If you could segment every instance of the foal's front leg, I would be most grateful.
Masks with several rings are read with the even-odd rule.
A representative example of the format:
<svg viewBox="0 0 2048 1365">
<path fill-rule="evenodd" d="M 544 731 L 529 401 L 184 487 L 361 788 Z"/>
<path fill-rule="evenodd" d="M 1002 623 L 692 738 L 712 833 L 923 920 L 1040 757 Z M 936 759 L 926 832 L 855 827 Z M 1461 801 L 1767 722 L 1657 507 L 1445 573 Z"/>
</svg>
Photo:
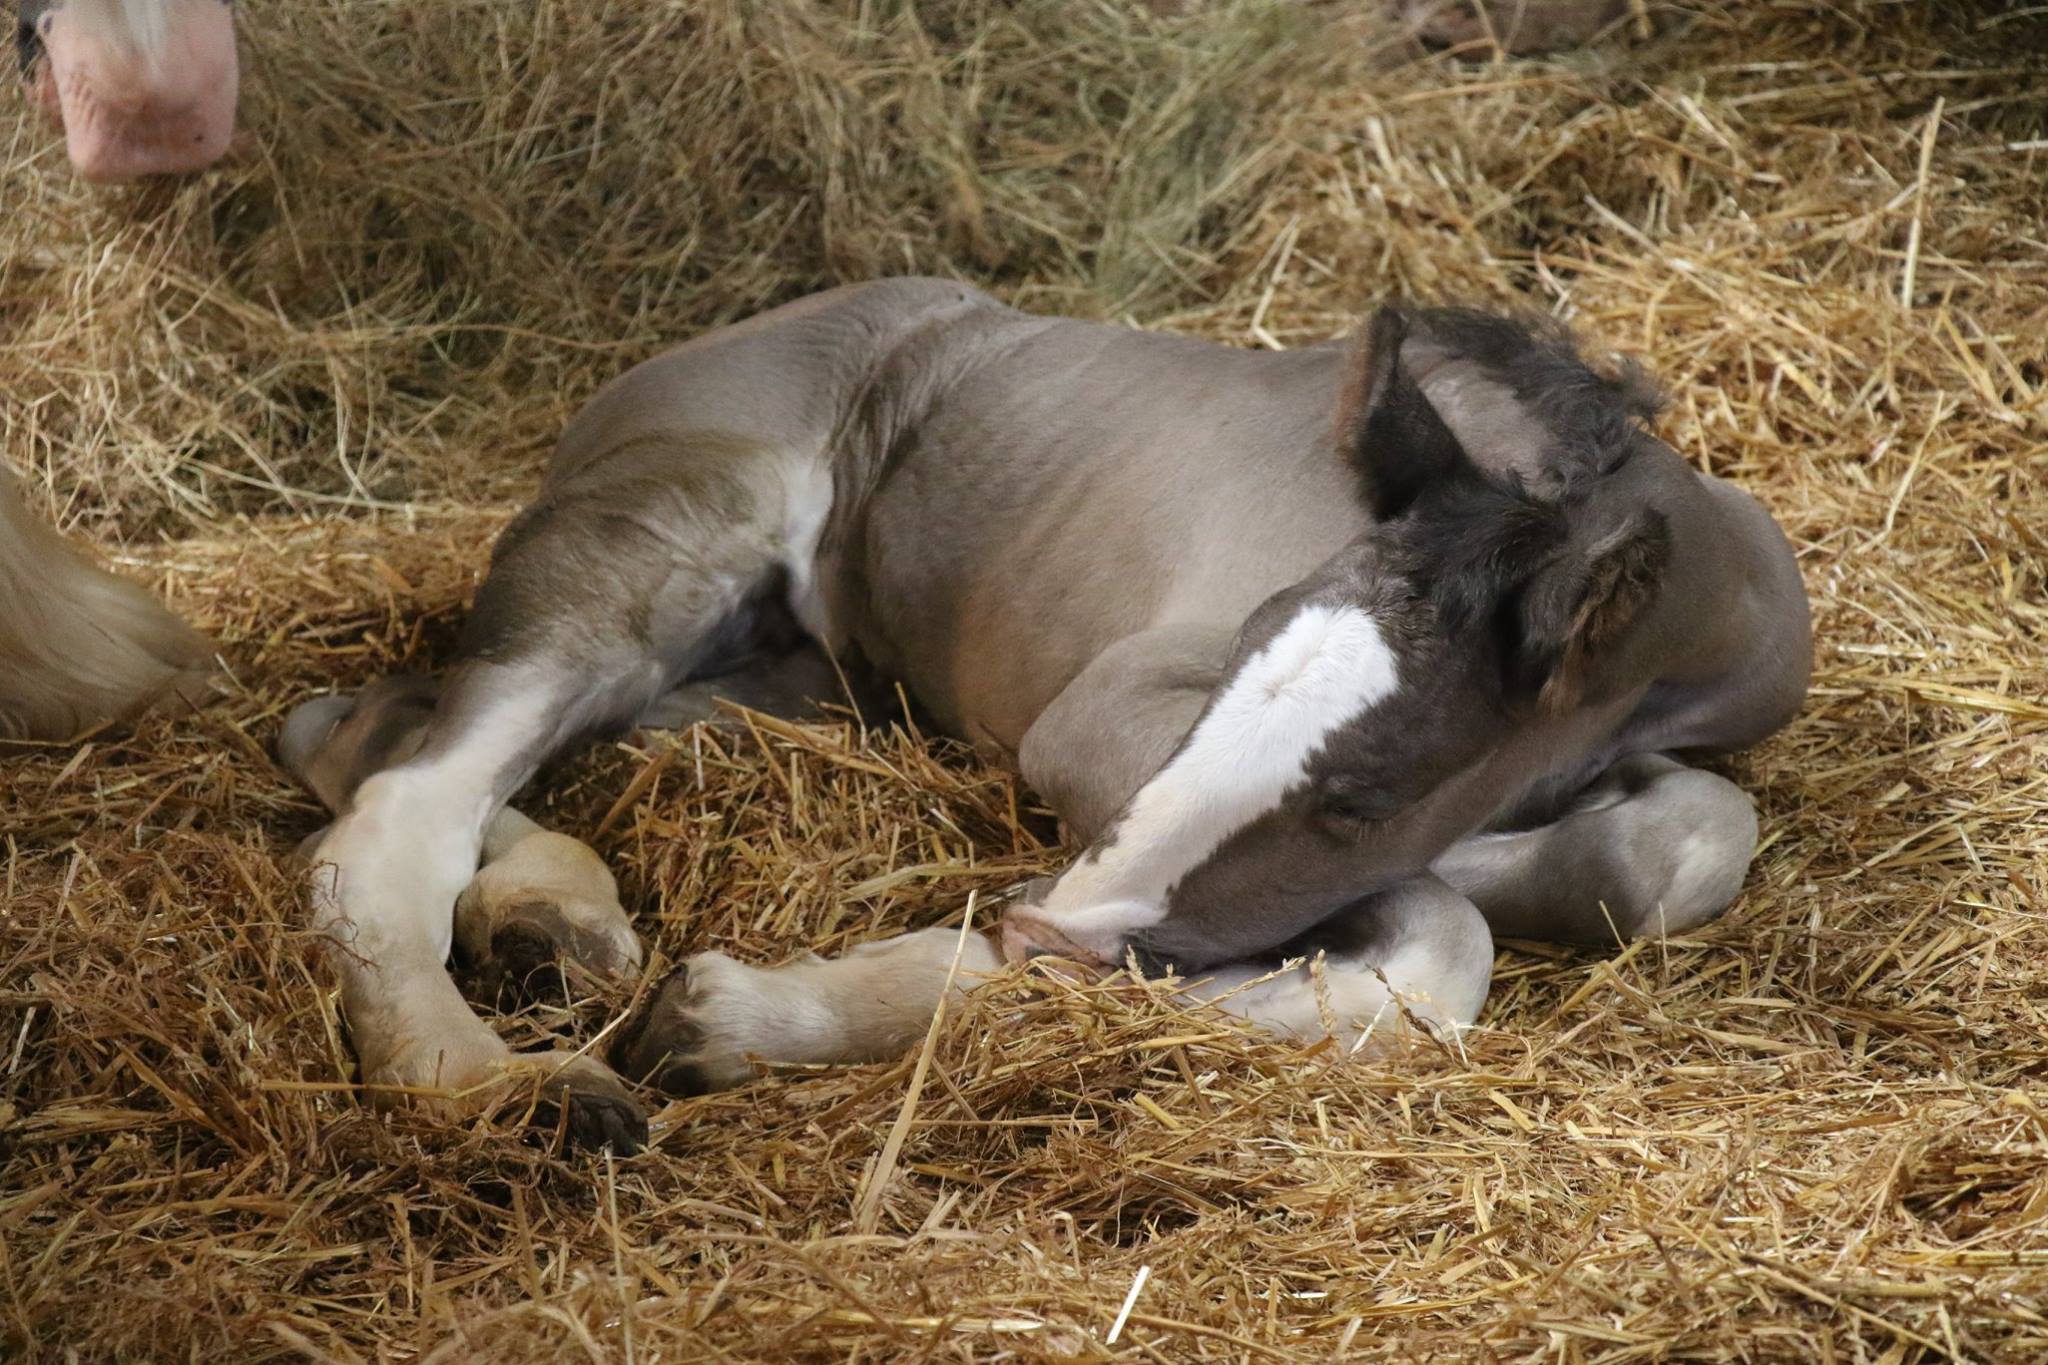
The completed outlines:
<svg viewBox="0 0 2048 1365">
<path fill-rule="evenodd" d="M 735 1085 L 753 1074 L 748 1058 L 807 1064 L 868 1062 L 899 1055 L 923 1034 L 941 997 L 959 935 L 936 928 L 865 946 L 832 961 L 812 959 L 773 968 L 749 967 L 718 953 L 699 954 L 665 981 L 616 1056 L 623 1069 L 679 1094 Z M 1303 940 L 1256 961 L 1228 965 L 1191 982 L 1188 993 L 1291 1036 L 1321 1036 L 1326 1019 L 1344 1041 L 1397 1032 L 1413 1017 L 1440 1031 L 1471 1023 L 1483 1002 L 1492 962 L 1490 935 L 1471 903 L 1431 877 L 1421 877 L 1350 907 Z M 1099 655 L 1036 720 L 1020 746 L 1019 762 L 1027 781 L 1056 808 L 1080 842 L 1091 841 L 1170 756 L 1210 700 L 1236 628 L 1186 623 L 1128 636 Z M 1002 950 L 977 934 L 961 949 L 957 989 L 1001 967 Z M 1287 956 L 1325 953 L 1322 968 L 1280 970 Z"/>
<path fill-rule="evenodd" d="M 1431 870 L 1476 903 L 1496 934 L 1526 939 L 1595 943 L 1682 932 L 1720 915 L 1740 892 L 1758 840 L 1755 804 L 1734 782 L 1658 754 L 1636 754 L 1614 763 L 1552 821 L 1531 829 L 1467 836 L 1437 859 Z"/>
<path fill-rule="evenodd" d="M 695 955 L 663 982 L 614 1055 L 622 1070 L 678 1094 L 731 1087 L 752 1074 L 749 1056 L 789 1063 L 855 1063 L 897 1056 L 925 1032 L 943 991 L 959 935 L 951 929 L 931 929 L 859 947 L 834 960 L 809 959 L 773 968 L 750 967 L 716 952 Z M 1206 703 L 1228 654 L 1234 628 L 1196 624 L 1165 627 L 1128 636 L 1099 654 L 1040 715 L 1020 744 L 1019 765 L 1030 785 L 1052 805 L 1079 842 L 1093 839 L 1141 784 L 1166 761 Z M 976 933 L 961 952 L 957 985 L 963 989 L 1002 966 L 1000 948 Z"/>
<path fill-rule="evenodd" d="M 1074 677 L 1034 721 L 1018 745 L 1018 767 L 1027 784 L 1059 813 L 1072 841 L 1086 846 L 1097 838 L 1138 790 L 1167 763 L 1199 717 L 1220 683 L 1237 626 L 1205 622 L 1170 625 L 1128 635 L 1108 646 Z"/>
<path fill-rule="evenodd" d="M 992 936 L 936 927 L 856 947 L 835 960 L 809 958 L 770 968 L 748 966 L 717 952 L 698 953 L 666 980 L 614 1056 L 623 1071 L 673 1094 L 692 1095 L 733 1087 L 753 1077 L 753 1061 L 809 1065 L 870 1063 L 902 1055 L 926 1033 L 951 973 L 954 989 L 965 991 L 1004 967 Z M 1232 964 L 1196 976 L 1183 987 L 1188 1000 L 1215 1005 L 1280 1035 L 1305 1041 L 1332 1035 L 1346 1048 L 1416 1036 L 1417 1026 L 1444 1038 L 1473 1023 L 1486 996 L 1494 956 L 1488 928 L 1473 904 L 1433 877 L 1425 876 L 1357 903 L 1305 938 L 1265 960 Z"/>
<path fill-rule="evenodd" d="M 1353 904 L 1307 935 L 1259 961 L 1232 964 L 1195 975 L 1185 994 L 1243 1017 L 1279 1035 L 1308 1041 L 1330 1035 L 1349 1050 L 1369 1043 L 1415 1037 L 1417 1025 L 1438 1038 L 1451 1038 L 1475 1021 L 1488 995 L 1494 956 L 1491 932 L 1472 902 L 1435 877 L 1424 875 Z M 1297 958 L 1303 965 L 1276 971 L 1276 967 Z"/>
<path fill-rule="evenodd" d="M 884 1060 L 902 1053 L 927 1031 L 950 973 L 961 991 L 1003 968 L 999 951 L 985 934 L 932 928 L 858 946 L 836 959 L 809 957 L 771 968 L 751 967 L 719 952 L 697 953 L 663 980 L 646 1010 L 625 1031 L 612 1059 L 624 1073 L 675 1095 L 693 1095 L 736 1086 L 754 1075 L 751 1059 L 792 1064 L 850 1064 Z"/>
</svg>

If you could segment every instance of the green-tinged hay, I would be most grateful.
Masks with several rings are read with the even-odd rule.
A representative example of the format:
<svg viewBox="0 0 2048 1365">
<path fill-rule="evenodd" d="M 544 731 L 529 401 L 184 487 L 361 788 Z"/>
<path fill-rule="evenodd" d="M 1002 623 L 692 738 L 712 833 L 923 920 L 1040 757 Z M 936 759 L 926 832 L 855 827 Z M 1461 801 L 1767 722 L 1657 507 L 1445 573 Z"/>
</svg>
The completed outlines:
<svg viewBox="0 0 2048 1365">
<path fill-rule="evenodd" d="M 2048 1355 L 2048 113 L 2039 6 L 1797 1 L 1644 8 L 1658 35 L 1532 62 L 1423 57 L 1364 5 L 1238 5 L 1160 19 L 1135 2 L 246 3 L 254 157 L 203 179 L 109 194 L 72 185 L 49 137 L 0 113 L 0 455 L 42 477 L 222 646 L 234 686 L 202 710 L 0 764 L 0 1357 L 37 1360 L 820 1361 L 986 1360 L 2033 1361 Z M 1795 538 L 1817 613 L 1815 690 L 1791 728 L 1719 768 L 1759 797 L 1763 835 L 1747 889 L 1728 917 L 1682 939 L 1587 952 L 1507 943 L 1481 1025 L 1453 1046 L 1382 1059 L 1274 1042 L 1145 987 L 1007 978 L 950 1009 L 925 1061 L 791 1075 L 657 1112 L 655 1151 L 626 1161 L 560 1153 L 510 1121 L 448 1130 L 364 1106 L 298 892 L 279 860 L 325 816 L 267 756 L 284 713 L 309 694 L 443 658 L 485 554 L 563 421 L 606 378 L 669 341 L 819 286 L 910 268 L 962 275 L 1018 301 L 1251 345 L 1300 345 L 1345 331 L 1378 299 L 1533 304 L 1642 359 L 1674 395 L 1660 429 L 1686 456 L 1755 490 Z M 602 745 L 543 779 L 527 808 L 604 853 L 659 958 L 716 947 L 757 963 L 941 922 L 1063 859 L 1028 791 L 958 748 L 873 717 Z M 517 1046 L 594 1042 L 631 1000 L 589 999 L 503 1021 Z"/>
<path fill-rule="evenodd" d="M 1119 0 L 811 5 L 728 1 L 631 7 L 445 0 L 397 10 L 318 0 L 248 7 L 240 22 L 248 57 L 244 116 L 262 150 L 200 183 L 105 194 L 71 184 L 47 138 L 17 137 L 4 172 L 0 315 L 20 329 L 0 431 L 19 458 L 69 471 L 106 516 L 131 529 L 172 517 L 202 522 L 230 511 L 358 509 L 519 485 L 580 396 L 630 362 L 697 331 L 834 283 L 918 270 L 969 275 L 1068 311 L 1156 310 L 1214 272 L 1207 258 L 1244 229 L 1287 154 L 1285 91 L 1299 79 L 1307 20 L 1295 4 L 1264 0 L 1169 24 Z"/>
</svg>

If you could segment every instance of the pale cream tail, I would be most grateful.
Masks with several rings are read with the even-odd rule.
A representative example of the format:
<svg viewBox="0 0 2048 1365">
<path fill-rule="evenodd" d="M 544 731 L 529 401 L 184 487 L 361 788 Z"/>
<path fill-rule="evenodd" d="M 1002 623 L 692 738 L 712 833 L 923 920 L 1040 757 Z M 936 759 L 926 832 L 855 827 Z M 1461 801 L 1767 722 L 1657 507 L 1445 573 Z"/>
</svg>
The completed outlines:
<svg viewBox="0 0 2048 1365">
<path fill-rule="evenodd" d="M 87 563 L 25 505 L 13 474 L 0 467 L 0 738 L 65 739 L 101 721 L 131 716 L 173 689 L 196 699 L 210 667 L 211 648 L 205 638 L 171 614 L 145 590 Z"/>
</svg>

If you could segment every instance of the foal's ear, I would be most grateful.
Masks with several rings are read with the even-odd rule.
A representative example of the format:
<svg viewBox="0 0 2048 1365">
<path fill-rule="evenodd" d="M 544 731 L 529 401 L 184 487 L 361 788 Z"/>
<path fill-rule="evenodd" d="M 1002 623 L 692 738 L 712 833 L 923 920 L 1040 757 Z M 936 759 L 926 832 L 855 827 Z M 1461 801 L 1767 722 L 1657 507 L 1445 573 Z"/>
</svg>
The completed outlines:
<svg viewBox="0 0 2048 1365">
<path fill-rule="evenodd" d="M 1387 520 L 1408 509 L 1428 488 L 1479 474 L 1458 441 L 1401 361 L 1401 348 L 1409 332 L 1406 320 L 1396 308 L 1382 307 L 1373 316 L 1354 347 L 1350 376 L 1337 414 L 1340 447 L 1362 479 L 1371 511 L 1377 520 Z"/>
<path fill-rule="evenodd" d="M 1658 593 L 1670 555 L 1669 531 L 1664 516 L 1653 508 L 1639 513 L 1581 553 L 1569 553 L 1542 569 L 1523 590 L 1514 606 L 1513 643 L 1508 662 L 1510 691 L 1552 714 L 1603 698 L 1600 666 L 1636 623 Z"/>
</svg>

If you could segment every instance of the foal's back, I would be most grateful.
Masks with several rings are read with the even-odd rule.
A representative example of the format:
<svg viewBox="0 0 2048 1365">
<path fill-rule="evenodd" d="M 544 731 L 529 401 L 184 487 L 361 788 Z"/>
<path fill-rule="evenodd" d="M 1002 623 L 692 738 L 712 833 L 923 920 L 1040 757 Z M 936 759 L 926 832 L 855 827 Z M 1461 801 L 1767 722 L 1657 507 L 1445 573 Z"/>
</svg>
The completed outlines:
<svg viewBox="0 0 2048 1365">
<path fill-rule="evenodd" d="M 698 478 L 677 462 L 718 462 L 730 436 L 743 433 L 750 466 L 763 446 L 778 452 L 779 481 L 755 495 L 777 500 L 790 538 L 812 537 L 814 596 L 797 613 L 834 647 L 856 646 L 885 674 L 901 679 L 949 728 L 1013 748 L 1030 722 L 1087 661 L 1119 637 L 1168 621 L 1242 617 L 1274 591 L 1304 575 L 1369 523 L 1330 436 L 1344 350 L 1333 344 L 1284 353 L 1256 352 L 1108 324 L 1032 316 L 949 280 L 904 278 L 832 289 L 705 335 L 645 363 L 602 391 L 568 426 L 548 472 L 543 505 L 590 489 Z"/>
<path fill-rule="evenodd" d="M 1013 748 L 1031 721 L 1089 660 L 1122 636 L 1182 620 L 1240 620 L 1275 591 L 1305 575 L 1369 524 L 1352 472 L 1341 463 L 1331 436 L 1344 348 L 1330 344 L 1287 353 L 1249 351 L 1116 325 L 1030 316 L 965 290 L 966 304 L 943 303 L 879 354 L 856 415 L 831 452 L 839 500 L 819 579 L 842 586 L 831 615 L 877 665 L 902 680 L 952 728 Z M 894 281 L 875 290 L 919 289 L 931 282 Z M 848 307 L 866 307 L 865 291 L 853 292 Z"/>
</svg>

